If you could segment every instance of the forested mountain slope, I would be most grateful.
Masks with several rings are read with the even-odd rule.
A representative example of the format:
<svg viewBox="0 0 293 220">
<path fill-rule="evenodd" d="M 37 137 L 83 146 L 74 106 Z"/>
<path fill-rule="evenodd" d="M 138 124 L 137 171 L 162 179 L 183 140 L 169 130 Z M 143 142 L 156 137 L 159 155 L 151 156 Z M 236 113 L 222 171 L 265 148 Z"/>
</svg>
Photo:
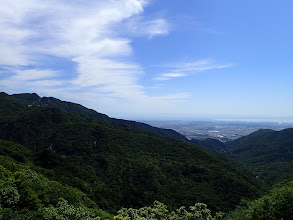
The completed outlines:
<svg viewBox="0 0 293 220">
<path fill-rule="evenodd" d="M 93 219 L 96 217 L 100 217 L 103 219 L 111 219 L 112 216 L 99 209 L 95 202 L 90 199 L 78 189 L 62 184 L 55 180 L 50 180 L 44 176 L 54 176 L 54 172 L 50 170 L 37 167 L 33 162 L 34 153 L 25 147 L 18 144 L 0 139 L 0 219 L 7 220 L 29 220 L 52 219 Z"/>
<path fill-rule="evenodd" d="M 164 129 L 153 127 L 149 125 L 132 121 L 120 119 L 111 118 L 106 115 L 87 108 L 79 104 L 74 103 L 70 102 L 62 101 L 53 97 L 41 97 L 34 93 L 30 94 L 30 93 L 15 94 L 10 96 L 2 92 L 2 96 L 8 98 L 8 99 L 15 98 L 21 101 L 24 101 L 26 105 L 33 106 L 41 106 L 62 109 L 66 111 L 71 113 L 75 113 L 81 116 L 96 119 L 101 119 L 109 121 L 114 123 L 114 126 L 123 126 L 127 125 L 137 130 L 137 131 L 141 131 L 146 132 L 146 131 L 158 133 L 167 136 L 184 140 L 186 140 L 186 138 L 178 133 L 170 129 Z"/>
<path fill-rule="evenodd" d="M 260 130 L 253 133 L 247 136 L 241 138 L 229 143 L 226 151 L 227 155 L 235 160 L 253 172 L 260 178 L 265 180 L 268 184 L 272 185 L 281 181 L 288 179 L 292 179 L 293 171 L 293 128 L 289 129 L 285 129 L 281 131 L 267 130 Z"/>
<path fill-rule="evenodd" d="M 139 207 L 152 204 L 156 199 L 166 204 L 172 209 L 183 205 L 188 206 L 193 205 L 197 202 L 204 202 L 213 210 L 230 210 L 244 198 L 250 198 L 259 195 L 263 188 L 261 184 L 253 177 L 234 166 L 202 150 L 193 144 L 177 137 L 173 137 L 170 132 L 133 122 L 112 120 L 105 117 L 100 118 L 88 117 L 77 112 L 70 112 L 63 108 L 28 104 L 28 100 L 20 99 L 1 92 L 0 99 L 0 138 L 20 143 L 33 151 L 32 159 L 35 164 L 53 172 L 44 174 L 47 178 L 58 181 L 63 184 L 78 188 L 103 209 L 113 213 L 122 207 Z"/>
<path fill-rule="evenodd" d="M 191 139 L 190 142 L 198 145 L 204 150 L 214 154 L 219 155 L 225 152 L 226 146 L 227 148 L 226 144 L 216 139 L 210 138 L 206 138 L 208 139 L 201 140 Z"/>
</svg>

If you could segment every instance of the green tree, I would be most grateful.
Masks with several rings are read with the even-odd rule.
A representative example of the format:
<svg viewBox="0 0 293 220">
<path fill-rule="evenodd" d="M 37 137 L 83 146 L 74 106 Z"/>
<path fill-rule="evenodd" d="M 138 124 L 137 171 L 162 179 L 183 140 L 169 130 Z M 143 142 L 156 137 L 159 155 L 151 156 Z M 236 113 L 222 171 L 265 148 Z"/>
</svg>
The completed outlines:
<svg viewBox="0 0 293 220">
<path fill-rule="evenodd" d="M 61 198 L 56 206 L 51 205 L 48 207 L 44 208 L 40 211 L 42 219 L 53 220 L 100 220 L 100 217 L 97 217 L 95 214 L 85 207 L 76 207 L 67 203 L 69 202 L 62 198 Z"/>
<path fill-rule="evenodd" d="M 279 219 L 286 220 L 291 220 L 293 215 L 293 182 L 292 182 L 284 186 L 273 189 L 270 193 L 252 202 L 248 202 L 248 203 L 241 206 L 230 214 L 227 219 L 252 220 L 275 220 Z"/>
<path fill-rule="evenodd" d="M 118 215 L 115 216 L 114 219 L 121 220 L 158 220 L 156 219 L 163 220 L 218 220 L 223 219 L 224 214 L 219 212 L 213 217 L 210 210 L 208 209 L 206 204 L 200 203 L 195 204 L 194 206 L 190 206 L 189 211 L 183 206 L 175 211 L 170 212 L 167 208 L 167 206 L 160 202 L 155 201 L 152 208 L 148 206 L 138 209 L 129 208 L 129 209 L 124 208 L 118 211 Z"/>
</svg>

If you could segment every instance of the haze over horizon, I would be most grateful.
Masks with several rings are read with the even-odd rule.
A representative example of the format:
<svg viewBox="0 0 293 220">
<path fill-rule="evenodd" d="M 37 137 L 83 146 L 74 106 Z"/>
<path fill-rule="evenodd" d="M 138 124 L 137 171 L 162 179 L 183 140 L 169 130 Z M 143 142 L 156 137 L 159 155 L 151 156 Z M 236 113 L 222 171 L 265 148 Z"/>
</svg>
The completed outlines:
<svg viewBox="0 0 293 220">
<path fill-rule="evenodd" d="M 30 0 L 24 1 L 18 0 L 10 1 L 0 0 L 0 81 L 1 91 L 11 94 L 15 93 L 34 92 L 41 96 L 51 96 L 68 101 L 76 102 L 113 117 L 129 119 L 156 119 L 213 118 L 269 120 L 282 119 L 286 121 L 293 121 L 293 83 L 293 43 L 293 2 L 288 0 L 278 1 L 226 0 L 222 1 L 200 0 L 173 1 L 161 0 L 108 0 L 100 1 Z"/>
</svg>

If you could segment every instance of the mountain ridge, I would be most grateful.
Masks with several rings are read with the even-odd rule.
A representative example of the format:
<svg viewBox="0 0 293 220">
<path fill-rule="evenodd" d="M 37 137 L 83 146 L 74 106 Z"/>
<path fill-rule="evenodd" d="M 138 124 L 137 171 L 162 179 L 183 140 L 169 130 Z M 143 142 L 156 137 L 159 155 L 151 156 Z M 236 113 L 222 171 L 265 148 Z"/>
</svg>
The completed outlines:
<svg viewBox="0 0 293 220">
<path fill-rule="evenodd" d="M 184 136 L 173 130 L 169 129 L 157 128 L 144 123 L 133 121 L 121 119 L 111 118 L 105 114 L 100 113 L 92 109 L 87 108 L 79 104 L 60 100 L 53 97 L 41 97 L 35 93 L 23 93 L 19 94 L 14 94 L 9 96 L 27 102 L 28 106 L 42 106 L 46 107 L 59 108 L 71 113 L 75 113 L 84 117 L 88 117 L 94 119 L 101 119 L 110 121 L 116 123 L 122 124 L 126 124 L 138 130 L 142 130 L 147 129 L 152 132 L 159 133 L 163 135 L 184 140 L 188 140 Z M 4 93 L 7 97 L 9 94 Z"/>
</svg>

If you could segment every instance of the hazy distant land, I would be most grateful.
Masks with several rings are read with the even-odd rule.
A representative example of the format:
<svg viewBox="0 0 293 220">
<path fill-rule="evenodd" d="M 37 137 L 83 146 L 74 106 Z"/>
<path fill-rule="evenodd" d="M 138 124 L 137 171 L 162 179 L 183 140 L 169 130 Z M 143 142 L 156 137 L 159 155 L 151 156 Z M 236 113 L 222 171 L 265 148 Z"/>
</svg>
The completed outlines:
<svg viewBox="0 0 293 220">
<path fill-rule="evenodd" d="M 268 122 L 236 121 L 221 120 L 199 121 L 171 120 L 146 120 L 148 121 L 141 121 L 156 127 L 172 129 L 183 135 L 188 139 L 195 139 L 202 140 L 208 138 L 212 138 L 217 139 L 223 142 L 236 139 L 247 135 L 260 129 L 272 129 L 278 131 L 287 128 L 293 128 L 293 123 L 272 122 Z"/>
</svg>

